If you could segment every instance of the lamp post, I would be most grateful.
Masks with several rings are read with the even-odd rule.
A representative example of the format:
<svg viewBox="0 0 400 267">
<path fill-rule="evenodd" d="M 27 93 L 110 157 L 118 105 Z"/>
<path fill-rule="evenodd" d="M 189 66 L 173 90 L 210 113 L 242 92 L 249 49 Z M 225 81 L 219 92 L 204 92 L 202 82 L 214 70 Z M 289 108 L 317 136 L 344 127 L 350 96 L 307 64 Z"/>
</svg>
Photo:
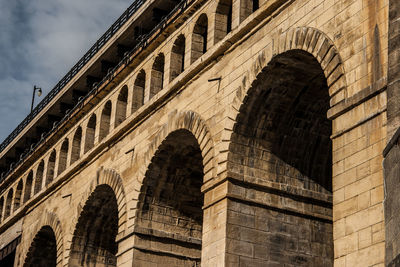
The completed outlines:
<svg viewBox="0 0 400 267">
<path fill-rule="evenodd" d="M 31 112 L 33 111 L 34 101 L 35 96 L 35 92 L 38 91 L 37 95 L 38 95 L 39 98 L 42 94 L 42 89 L 38 87 L 35 85 L 34 84 L 33 92 L 32 101 L 31 108 Z"/>
</svg>

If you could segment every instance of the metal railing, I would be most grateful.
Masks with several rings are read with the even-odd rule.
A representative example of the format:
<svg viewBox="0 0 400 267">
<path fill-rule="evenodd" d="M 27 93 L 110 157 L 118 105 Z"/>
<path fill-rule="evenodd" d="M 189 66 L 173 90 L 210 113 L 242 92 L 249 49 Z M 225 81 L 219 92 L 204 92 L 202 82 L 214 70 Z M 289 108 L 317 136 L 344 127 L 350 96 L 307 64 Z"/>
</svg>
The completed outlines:
<svg viewBox="0 0 400 267">
<path fill-rule="evenodd" d="M 88 63 L 107 42 L 125 23 L 147 0 L 136 0 L 112 25 L 97 41 L 76 64 L 72 68 L 57 84 L 46 96 L 33 110 L 15 129 L 0 145 L 0 154 L 19 134 L 58 94 L 73 77 Z"/>
<path fill-rule="evenodd" d="M 124 55 L 123 59 L 114 67 L 109 71 L 106 76 L 89 91 L 87 95 L 80 97 L 77 103 L 73 108 L 66 112 L 65 116 L 58 122 L 54 123 L 53 127 L 50 131 L 43 133 L 39 141 L 31 146 L 28 152 L 21 154 L 18 162 L 12 163 L 6 172 L 1 173 L 0 178 L 0 183 L 19 165 L 41 144 L 54 132 L 58 130 L 59 126 L 69 119 L 71 114 L 81 109 L 83 106 L 84 101 L 97 93 L 99 88 L 111 81 L 118 74 L 117 71 L 123 66 L 129 64 L 132 60 L 132 55 L 140 49 L 147 47 L 149 43 L 149 38 L 157 32 L 162 30 L 168 25 L 167 22 L 179 9 L 188 7 L 189 3 L 196 0 L 183 0 L 177 4 L 173 10 L 161 20 L 159 24 L 154 27 L 151 31 L 143 36 L 134 48 Z M 43 99 L 40 103 L 26 119 L 25 119 L 9 137 L 10 138 L 9 144 L 18 134 L 55 96 L 62 88 L 61 85 L 64 86 L 67 82 L 63 80 L 68 76 L 70 81 L 72 73 L 76 66 L 80 66 L 80 62 L 87 57 L 89 58 L 86 63 L 94 54 L 89 57 L 90 53 L 99 41 L 98 41 L 73 68 L 57 85 L 48 95 L 49 99 Z M 117 22 L 121 23 L 119 19 L 127 15 L 122 15 L 104 35 L 100 39 L 108 35 L 110 31 Z M 147 0 L 140 0 L 141 4 Z M 14 135 L 13 134 L 19 129 L 19 132 Z M 130 14 L 129 9 L 125 13 Z M 122 21 L 126 21 L 128 17 L 127 17 Z M 120 28 L 122 24 L 118 24 Z M 109 35 L 108 40 L 111 36 L 113 35 Z M 78 71 L 76 69 L 75 75 Z M 107 41 L 103 41 L 103 44 Z M 23 127 L 20 130 L 19 127 Z M 99 47 L 97 49 L 98 52 Z"/>
</svg>

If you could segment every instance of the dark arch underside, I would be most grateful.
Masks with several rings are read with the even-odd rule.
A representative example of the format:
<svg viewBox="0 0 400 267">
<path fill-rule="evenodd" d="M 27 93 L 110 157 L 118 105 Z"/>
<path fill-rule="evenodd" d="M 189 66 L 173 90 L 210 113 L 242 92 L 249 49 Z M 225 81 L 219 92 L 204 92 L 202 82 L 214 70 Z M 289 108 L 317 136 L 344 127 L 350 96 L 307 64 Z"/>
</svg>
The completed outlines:
<svg viewBox="0 0 400 267">
<path fill-rule="evenodd" d="M 27 255 L 26 260 L 24 266 L 27 267 L 40 267 L 44 266 L 49 267 L 55 267 L 57 260 L 57 247 L 55 235 L 51 227 L 47 226 L 41 228 L 41 229 L 36 235 L 31 246 Z"/>
<path fill-rule="evenodd" d="M 170 134 L 163 142 L 153 158 L 146 174 L 143 187 L 141 191 L 137 225 L 138 234 L 136 242 L 143 245 L 134 253 L 134 262 L 146 266 L 199 266 L 201 255 L 202 221 L 203 217 L 202 208 L 203 201 L 200 189 L 203 181 L 203 166 L 200 148 L 195 137 L 188 130 L 179 130 Z"/>
<path fill-rule="evenodd" d="M 116 266 L 116 254 L 118 250 L 118 246 L 115 240 L 118 230 L 118 206 L 115 194 L 111 187 L 107 185 L 99 185 L 91 195 L 87 201 L 79 218 L 73 237 L 71 251 L 70 266 L 94 266 L 99 267 L 112 266 Z"/>
<path fill-rule="evenodd" d="M 270 156 L 267 160 L 275 167 L 268 170 L 273 176 L 273 181 L 294 184 L 308 189 L 327 193 L 331 193 L 331 169 L 332 159 L 330 135 L 331 131 L 331 123 L 326 117 L 329 106 L 329 96 L 325 77 L 319 64 L 310 54 L 302 51 L 294 51 L 276 57 L 257 78 L 243 104 L 239 115 L 232 140 L 234 150 L 235 144 L 240 145 L 249 143 L 251 147 L 246 153 L 248 159 L 253 158 L 253 154 L 262 152 Z M 247 160 L 249 167 L 256 167 L 258 162 Z"/>
<path fill-rule="evenodd" d="M 257 77 L 244 100 L 239 113 L 232 137 L 228 159 L 228 168 L 233 175 L 246 182 L 275 188 L 260 194 L 266 199 L 270 199 L 274 212 L 268 206 L 255 208 L 248 204 L 241 204 L 243 209 L 256 209 L 255 213 L 264 214 L 260 218 L 269 224 L 259 230 L 261 235 L 268 233 L 267 237 L 259 241 L 259 245 L 265 246 L 263 264 L 293 264 L 297 266 L 333 266 L 332 207 L 332 166 L 331 123 L 327 118 L 327 111 L 329 107 L 329 92 L 323 71 L 317 60 L 309 53 L 299 50 L 293 50 L 274 57 L 268 65 Z M 250 200 L 253 195 L 246 195 Z M 272 245 L 273 249 L 266 249 Z"/>
</svg>

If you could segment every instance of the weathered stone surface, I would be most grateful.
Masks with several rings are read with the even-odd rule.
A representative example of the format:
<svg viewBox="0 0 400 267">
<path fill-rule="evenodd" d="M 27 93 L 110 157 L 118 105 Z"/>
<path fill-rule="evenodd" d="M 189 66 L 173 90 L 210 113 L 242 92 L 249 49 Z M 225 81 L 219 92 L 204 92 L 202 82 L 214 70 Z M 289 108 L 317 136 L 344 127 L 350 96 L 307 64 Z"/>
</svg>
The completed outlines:
<svg viewBox="0 0 400 267">
<path fill-rule="evenodd" d="M 395 196 L 386 200 L 386 235 L 383 208 L 384 191 L 382 162 L 387 133 L 398 126 L 396 97 L 397 52 L 387 47 L 388 39 L 394 36 L 392 48 L 396 48 L 398 31 L 392 27 L 388 37 L 388 19 L 397 17 L 400 12 L 385 0 L 369 1 L 360 0 L 282 1 L 223 0 L 219 1 L 195 1 L 164 22 L 168 26 L 130 59 L 121 63 L 120 70 L 94 98 L 82 102 L 83 112 L 68 118 L 66 126 L 57 132 L 57 141 L 36 149 L 28 164 L 20 165 L 0 185 L 0 244 L 12 224 L 23 219 L 21 242 L 17 247 L 14 266 L 35 266 L 35 262 L 51 266 L 197 266 L 295 266 L 382 266 L 385 262 L 385 240 L 394 242 L 386 250 L 386 259 L 396 258 L 398 224 L 393 223 L 397 204 Z M 120 30 L 122 38 L 109 40 L 114 44 L 150 29 L 136 29 L 127 27 Z M 150 17 L 140 20 L 141 11 L 126 23 L 152 22 Z M 397 159 L 391 151 L 384 164 L 396 164 Z M 102 61 L 101 55 L 111 55 L 103 51 L 92 60 Z M 391 190 L 396 193 L 397 186 L 393 179 Z M 388 168 L 394 178 L 396 168 Z M 158 8 L 154 14 L 166 12 Z M 44 246 L 42 239 L 51 240 Z M 173 2 L 165 1 L 165 8 Z M 65 90 L 73 90 L 70 83 Z"/>
</svg>

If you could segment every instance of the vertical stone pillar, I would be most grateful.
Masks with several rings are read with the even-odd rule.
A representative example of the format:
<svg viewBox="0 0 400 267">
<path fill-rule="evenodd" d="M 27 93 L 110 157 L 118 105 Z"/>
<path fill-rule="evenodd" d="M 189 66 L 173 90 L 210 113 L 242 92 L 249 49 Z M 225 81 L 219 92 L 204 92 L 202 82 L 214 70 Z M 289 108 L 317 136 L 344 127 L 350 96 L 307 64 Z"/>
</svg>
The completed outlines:
<svg viewBox="0 0 400 267">
<path fill-rule="evenodd" d="M 385 200 L 384 204 L 385 212 L 385 266 L 400 266 L 400 229 L 398 226 L 400 223 L 400 217 L 399 213 L 400 205 L 400 198 L 398 194 L 400 187 L 398 180 L 400 176 L 400 149 L 399 145 L 400 125 L 400 2 L 396 0 L 389 0 L 389 22 L 388 51 L 388 75 L 387 98 L 387 132 L 389 141 L 384 151 L 384 162 L 383 166 L 384 170 L 385 188 Z"/>
<path fill-rule="evenodd" d="M 165 55 L 164 67 L 163 80 L 163 88 L 161 90 L 166 87 L 169 83 L 170 82 L 170 78 L 171 64 L 171 48 Z"/>
<path fill-rule="evenodd" d="M 46 174 L 48 174 L 49 162 L 49 156 L 47 156 L 44 160 L 44 166 L 42 182 L 41 187 L 43 189 L 47 188 L 46 187 L 46 183 L 48 175 Z"/>
<path fill-rule="evenodd" d="M 71 139 L 68 139 L 68 147 L 66 162 L 66 169 L 68 169 L 71 164 L 72 151 L 73 143 L 73 138 L 69 138 Z M 44 168 L 43 179 L 45 179 L 46 171 L 45 173 L 46 168 Z"/>
<path fill-rule="evenodd" d="M 400 2 L 396 0 L 389 0 L 389 17 L 388 58 L 388 72 L 387 101 L 387 111 L 388 139 L 392 136 L 396 130 L 400 125 Z"/>
<path fill-rule="evenodd" d="M 207 13 L 208 20 L 208 24 L 207 43 L 207 50 L 208 52 L 209 48 L 216 44 L 215 39 L 215 29 L 216 21 L 215 23 L 216 18 L 216 14 L 215 10 L 217 6 L 217 2 L 215 5 L 215 7 L 213 7 L 213 12 L 211 12 Z"/>
<path fill-rule="evenodd" d="M 133 244 L 135 243 L 134 240 L 135 236 L 132 234 L 128 235 L 130 236 L 121 237 L 123 238 L 117 236 L 118 247 L 117 260 L 117 266 L 120 267 L 130 267 L 135 266 L 134 261 L 134 256 L 133 258 L 134 252 L 134 248 Z"/>
<path fill-rule="evenodd" d="M 79 145 L 80 145 L 79 154 L 79 158 L 81 158 L 85 153 L 85 145 L 86 135 L 85 128 L 82 127 L 82 130 L 81 141 Z"/>
<path fill-rule="evenodd" d="M 241 14 L 241 9 L 240 4 L 241 6 L 241 0 L 232 0 L 232 30 L 236 29 L 243 20 Z"/>
<path fill-rule="evenodd" d="M 144 97 L 144 104 L 146 104 L 150 99 L 150 94 L 151 78 L 152 70 L 150 66 L 149 68 L 145 70 L 146 75 L 145 80 Z"/>
<path fill-rule="evenodd" d="M 225 183 L 205 191 L 204 198 L 203 228 L 202 247 L 202 257 L 201 262 L 202 266 L 210 267 L 217 266 L 222 267 L 226 266 L 226 256 L 227 230 L 226 226 L 227 222 L 228 200 L 226 199 L 227 191 L 227 183 Z"/>
<path fill-rule="evenodd" d="M 119 111 L 118 100 L 118 94 L 116 94 L 112 100 L 111 98 L 112 108 L 110 118 L 110 125 L 109 132 L 112 132 L 115 127 L 115 124 L 117 119 L 117 115 Z"/>
<path fill-rule="evenodd" d="M 386 243 L 385 250 L 385 260 L 386 266 L 400 266 L 400 230 L 398 226 L 400 222 L 400 216 L 399 212 L 400 206 L 400 199 L 398 195 L 400 188 L 400 184 L 398 181 L 398 177 L 400 177 L 400 149 L 397 143 L 396 145 L 389 148 L 385 157 L 384 163 L 385 177 L 385 191 L 386 195 L 385 208 L 385 239 Z"/>
<path fill-rule="evenodd" d="M 127 84 L 128 90 L 127 101 L 126 114 L 126 118 L 129 118 L 134 112 L 133 107 L 132 109 L 133 101 L 133 95 L 135 91 L 134 89 L 134 85 L 133 81 L 135 81 L 131 79 L 129 82 L 128 86 Z"/>
<path fill-rule="evenodd" d="M 244 19 L 242 13 L 242 11 L 240 7 L 241 3 L 241 1 L 245 1 L 243 0 L 232 0 L 232 30 L 236 29 L 239 25 Z"/>
<path fill-rule="evenodd" d="M 233 178 L 228 178 L 205 193 L 205 202 L 203 232 L 202 266 L 265 266 L 273 265 L 279 266 L 283 264 L 296 265 L 316 264 L 320 266 L 329 266 L 333 258 L 331 222 L 329 200 L 325 199 L 313 199 L 299 195 L 294 196 L 287 192 L 277 189 L 241 181 Z"/>
<path fill-rule="evenodd" d="M 193 36 L 192 33 L 190 33 L 185 36 L 185 46 L 184 63 L 184 70 L 186 70 L 191 64 L 191 45 Z"/>
<path fill-rule="evenodd" d="M 96 115 L 96 125 L 94 137 L 94 145 L 98 144 L 100 136 L 101 122 L 101 118 L 102 110 L 98 110 L 97 114 Z"/>
</svg>

